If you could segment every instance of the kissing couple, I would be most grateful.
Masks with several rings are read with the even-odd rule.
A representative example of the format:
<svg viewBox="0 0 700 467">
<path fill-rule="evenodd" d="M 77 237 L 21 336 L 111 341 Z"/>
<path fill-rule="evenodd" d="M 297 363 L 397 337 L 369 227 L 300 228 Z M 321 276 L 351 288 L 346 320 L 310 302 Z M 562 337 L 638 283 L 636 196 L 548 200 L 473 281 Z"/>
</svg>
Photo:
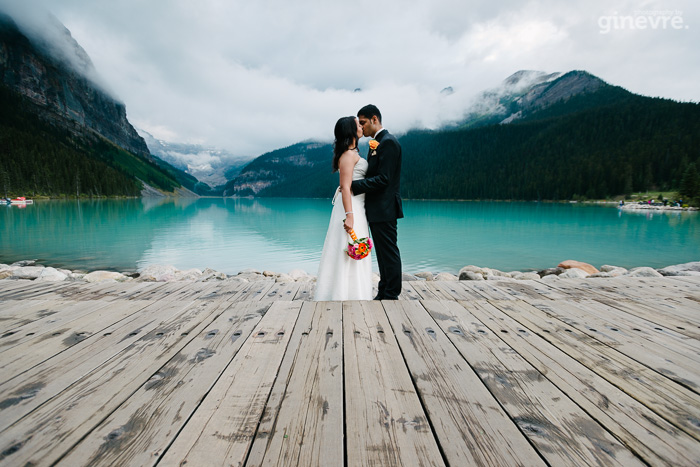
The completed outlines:
<svg viewBox="0 0 700 467">
<path fill-rule="evenodd" d="M 377 294 L 373 300 L 397 300 L 402 288 L 401 258 L 397 242 L 397 219 L 403 218 L 402 203 L 400 196 L 401 147 L 397 139 L 383 127 L 381 114 L 377 106 L 369 104 L 360 109 L 355 117 L 341 117 L 335 125 L 332 167 L 334 172 L 339 172 L 340 185 L 334 197 L 330 221 L 321 256 L 314 297 L 314 301 L 371 300 L 373 285 L 371 255 L 360 259 L 353 259 L 346 251 L 356 232 L 356 237 L 372 237 L 374 245 L 372 253 L 376 255 L 380 277 Z M 359 156 L 358 143 L 363 136 L 371 138 L 367 160 Z"/>
</svg>

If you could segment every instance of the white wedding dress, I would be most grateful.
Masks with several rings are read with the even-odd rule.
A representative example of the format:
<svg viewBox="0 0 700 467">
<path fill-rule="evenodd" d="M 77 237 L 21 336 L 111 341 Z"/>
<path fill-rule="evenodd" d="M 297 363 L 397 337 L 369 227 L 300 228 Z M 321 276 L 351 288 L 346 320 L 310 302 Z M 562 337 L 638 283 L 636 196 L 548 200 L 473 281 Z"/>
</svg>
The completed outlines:
<svg viewBox="0 0 700 467">
<path fill-rule="evenodd" d="M 341 193 L 337 191 L 334 200 L 330 221 L 321 256 L 314 298 L 315 301 L 366 300 L 372 300 L 372 254 L 360 260 L 356 260 L 349 257 L 345 250 L 351 239 L 344 229 L 345 212 Z M 352 209 L 354 216 L 354 224 L 353 228 L 358 238 L 369 237 L 369 229 L 364 206 L 365 194 L 352 196 Z M 353 180 L 364 179 L 367 171 L 368 163 L 364 158 L 360 158 L 353 168 Z"/>
</svg>

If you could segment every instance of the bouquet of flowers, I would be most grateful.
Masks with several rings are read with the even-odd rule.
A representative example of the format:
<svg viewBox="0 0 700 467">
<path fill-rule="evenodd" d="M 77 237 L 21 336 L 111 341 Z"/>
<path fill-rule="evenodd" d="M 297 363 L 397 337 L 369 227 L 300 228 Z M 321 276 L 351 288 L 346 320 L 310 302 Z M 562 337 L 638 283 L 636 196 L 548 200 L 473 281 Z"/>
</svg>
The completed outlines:
<svg viewBox="0 0 700 467">
<path fill-rule="evenodd" d="M 348 232 L 348 233 L 353 241 L 348 243 L 347 249 L 345 250 L 350 257 L 356 260 L 362 259 L 368 256 L 371 251 L 373 245 L 371 239 L 368 237 L 358 239 L 353 229 Z"/>
</svg>

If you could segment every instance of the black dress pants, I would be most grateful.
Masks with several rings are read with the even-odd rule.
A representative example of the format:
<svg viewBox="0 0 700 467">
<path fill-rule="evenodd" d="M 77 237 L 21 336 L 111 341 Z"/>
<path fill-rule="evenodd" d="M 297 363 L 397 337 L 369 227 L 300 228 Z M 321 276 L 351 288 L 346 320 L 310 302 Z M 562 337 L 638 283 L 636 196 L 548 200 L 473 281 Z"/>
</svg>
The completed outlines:
<svg viewBox="0 0 700 467">
<path fill-rule="evenodd" d="M 373 251 L 377 258 L 380 275 L 380 281 L 378 287 L 377 299 L 388 300 L 396 300 L 401 293 L 402 283 L 402 276 L 400 252 L 397 243 L 397 220 L 386 222 L 370 222 L 369 225 L 371 231 L 374 247 Z"/>
</svg>

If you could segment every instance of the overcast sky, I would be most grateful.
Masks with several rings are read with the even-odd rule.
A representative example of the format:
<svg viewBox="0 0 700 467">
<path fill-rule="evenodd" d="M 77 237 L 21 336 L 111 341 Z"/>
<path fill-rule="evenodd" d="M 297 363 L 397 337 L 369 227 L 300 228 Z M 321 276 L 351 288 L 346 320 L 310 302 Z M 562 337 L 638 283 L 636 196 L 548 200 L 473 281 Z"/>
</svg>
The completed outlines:
<svg viewBox="0 0 700 467">
<path fill-rule="evenodd" d="M 200 143 L 226 149 L 236 154 L 253 156 L 306 139 L 330 140 L 337 117 L 354 114 L 363 104 L 374 103 L 382 110 L 386 127 L 397 133 L 416 127 L 434 127 L 459 117 L 476 93 L 495 86 L 517 70 L 568 71 L 580 68 L 636 93 L 695 102 L 700 101 L 700 4 L 697 0 L 641 1 L 607 0 L 570 1 L 458 0 L 409 1 L 229 0 L 21 0 L 31 13 L 45 8 L 55 15 L 88 53 L 108 87 L 125 103 L 131 123 L 166 141 Z M 448 85 L 456 91 L 450 95 L 439 94 Z M 0 4 L 20 4 L 20 0 L 0 0 Z"/>
</svg>

